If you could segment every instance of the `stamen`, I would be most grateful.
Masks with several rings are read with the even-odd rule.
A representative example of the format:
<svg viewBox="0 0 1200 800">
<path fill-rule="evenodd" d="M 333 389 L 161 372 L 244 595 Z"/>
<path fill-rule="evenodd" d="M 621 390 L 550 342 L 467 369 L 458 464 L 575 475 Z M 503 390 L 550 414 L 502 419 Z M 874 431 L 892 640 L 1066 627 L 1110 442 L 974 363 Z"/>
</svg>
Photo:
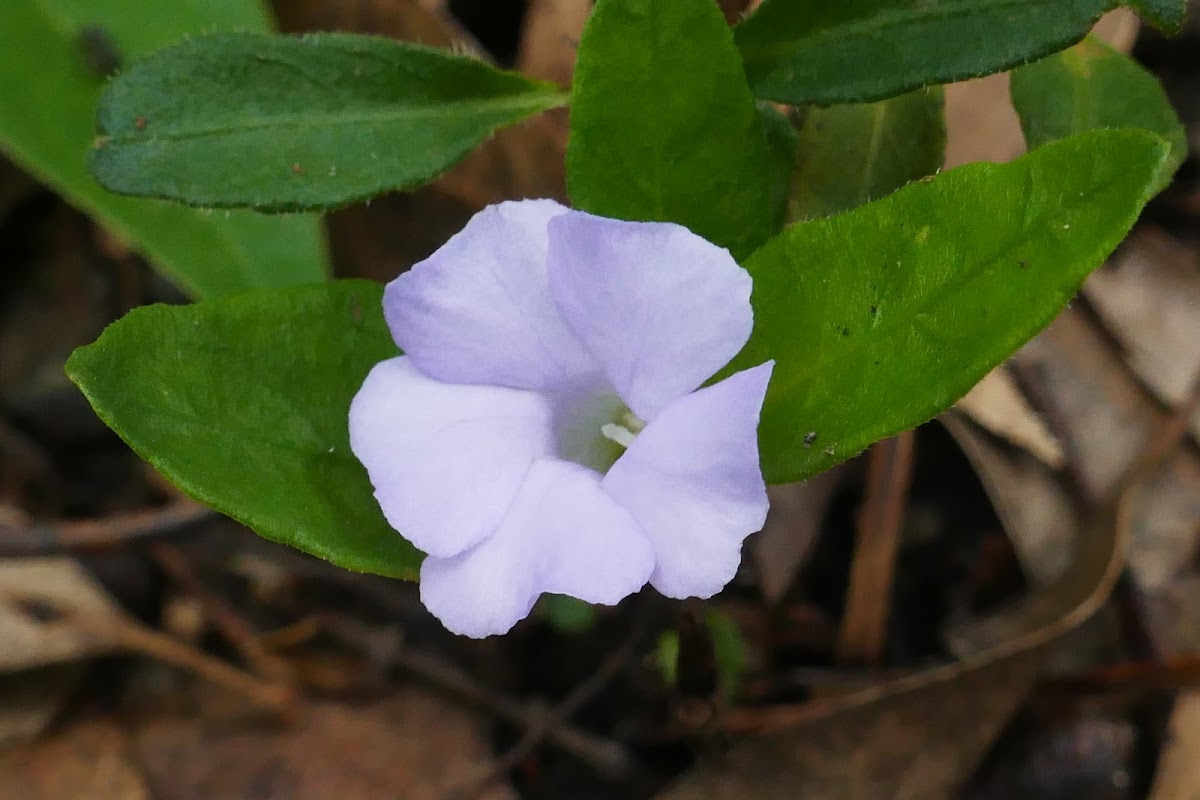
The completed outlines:
<svg viewBox="0 0 1200 800">
<path fill-rule="evenodd" d="M 631 447 L 637 435 L 623 425 L 612 423 L 604 423 L 600 429 L 601 433 L 605 438 L 618 444 L 625 448 Z"/>
<path fill-rule="evenodd" d="M 625 410 L 620 418 L 619 422 L 622 427 L 635 436 L 641 432 L 647 424 L 639 418 L 630 410 Z"/>
</svg>

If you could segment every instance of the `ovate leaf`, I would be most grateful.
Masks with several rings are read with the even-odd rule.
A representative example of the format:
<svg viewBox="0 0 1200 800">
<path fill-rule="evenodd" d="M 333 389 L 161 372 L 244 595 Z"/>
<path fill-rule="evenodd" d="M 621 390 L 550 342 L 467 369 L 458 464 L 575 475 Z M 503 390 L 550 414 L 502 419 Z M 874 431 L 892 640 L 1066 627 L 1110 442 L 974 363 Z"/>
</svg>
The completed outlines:
<svg viewBox="0 0 1200 800">
<path fill-rule="evenodd" d="M 911 181 L 933 174 L 942 166 L 945 156 L 946 134 L 943 110 L 943 94 L 940 87 L 931 87 L 875 103 L 842 105 L 804 110 L 800 127 L 797 166 L 788 217 L 793 220 L 824 216 L 853 208 L 874 199 L 878 199 Z"/>
<path fill-rule="evenodd" d="M 796 0 L 767 0 L 734 30 L 752 88 L 759 97 L 792 104 L 858 102 L 887 98 L 920 87 L 998 72 L 1059 50 L 1081 39 L 1104 12 L 1118 4 L 1112 0 L 844 0 L 837 2 L 803 2 Z M 1181 0 L 1143 0 L 1139 7 L 1178 6 Z"/>
<path fill-rule="evenodd" d="M 971 164 L 903 188 L 888 197 L 847 213 L 790 227 L 745 263 L 754 278 L 755 327 L 749 343 L 727 371 L 776 359 L 759 429 L 764 471 L 770 483 L 805 478 L 859 452 L 870 443 L 923 422 L 949 406 L 986 373 L 1049 322 L 1127 232 L 1152 191 L 1169 149 L 1161 139 L 1144 131 L 1124 130 L 1087 133 L 1052 143 L 1008 164 Z"/>
<path fill-rule="evenodd" d="M 379 38 L 324 32 L 299 37 L 226 34 L 196 38 L 158 52 L 120 74 L 103 95 L 99 122 L 103 138 L 92 156 L 91 167 L 98 180 L 113 191 L 215 207 L 248 207 L 271 211 L 328 208 L 391 190 L 421 185 L 449 167 L 497 129 L 566 101 L 557 87 L 493 69 L 479 61 L 422 46 Z"/>
<path fill-rule="evenodd" d="M 1149 20 L 1155 26 L 1169 33 L 1177 33 L 1184 23 L 1187 11 L 1187 0 L 1131 0 L 1130 4 Z"/>
<path fill-rule="evenodd" d="M 94 139 L 96 107 L 107 70 L 198 30 L 235 26 L 266 30 L 267 18 L 257 0 L 210 0 L 202 5 L 183 0 L 104 0 L 1 0 L 0 11 L 0 150 L 134 247 L 188 292 L 200 297 L 226 294 L 263 286 L 277 286 L 321 280 L 326 271 L 323 239 L 317 219 L 308 216 L 266 217 L 246 212 L 211 214 L 161 203 L 114 196 L 95 183 L 84 165 Z"/>
<path fill-rule="evenodd" d="M 1027 143 L 1032 148 L 1053 140 L 1090 130 L 1128 127 L 1148 130 L 1164 138 L 1171 145 L 1171 154 L 1164 167 L 1158 188 L 1164 187 L 1189 153 L 1186 132 L 1158 80 L 1131 58 L 1113 49 L 1093 36 L 1070 49 L 1015 70 L 1012 75 L 1011 92 Z"/>
<path fill-rule="evenodd" d="M 366 472 L 350 452 L 347 420 L 350 402 L 373 364 L 399 354 L 380 315 L 382 286 L 364 281 L 342 281 L 321 285 L 262 291 L 185 306 L 156 305 L 138 308 L 110 326 L 96 342 L 74 352 L 66 367 L 102 419 L 138 453 L 188 494 L 249 526 L 265 537 L 303 550 L 347 568 L 391 576 L 412 577 L 420 555 L 386 523 L 374 498 Z"/>
<path fill-rule="evenodd" d="M 571 132 L 567 160 L 569 194 L 577 207 L 600 215 L 627 219 L 677 222 L 739 256 L 748 254 L 774 232 L 777 206 L 772 207 L 772 161 L 762 123 L 724 17 L 713 0 L 600 0 L 583 33 L 572 91 Z"/>
</svg>

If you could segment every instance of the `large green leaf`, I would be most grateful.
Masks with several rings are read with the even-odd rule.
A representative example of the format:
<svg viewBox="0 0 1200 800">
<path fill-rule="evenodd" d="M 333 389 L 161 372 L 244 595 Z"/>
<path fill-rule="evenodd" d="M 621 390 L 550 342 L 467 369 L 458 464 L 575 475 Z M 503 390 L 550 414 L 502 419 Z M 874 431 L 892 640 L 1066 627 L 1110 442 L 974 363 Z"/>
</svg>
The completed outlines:
<svg viewBox="0 0 1200 800">
<path fill-rule="evenodd" d="M 771 483 L 803 479 L 853 455 L 872 442 L 925 421 L 954 402 L 979 379 L 1051 320 L 1087 276 L 1121 240 L 1150 196 L 1169 151 L 1162 139 L 1138 130 L 1092 132 L 1049 144 L 1009 164 L 971 164 L 901 189 L 886 198 L 841 215 L 794 225 L 753 255 L 745 265 L 754 277 L 755 328 L 750 341 L 728 371 L 775 359 L 776 365 L 762 414 L 760 444 L 766 476 Z"/>
<path fill-rule="evenodd" d="M 78 349 L 67 363 L 68 375 L 79 385 L 101 418 L 135 450 L 188 494 L 249 526 L 265 537 L 304 550 L 347 568 L 399 577 L 412 577 L 420 556 L 382 517 L 365 472 L 350 451 L 347 420 L 350 401 L 373 364 L 398 354 L 381 316 L 381 286 L 366 281 L 341 281 L 321 285 L 261 291 L 185 306 L 140 307 L 110 326 L 94 344 Z"/>
<path fill-rule="evenodd" d="M 325 273 L 324 243 L 317 219 L 306 216 L 268 218 L 247 212 L 211 214 L 157 202 L 116 197 L 99 187 L 85 169 L 85 160 L 94 138 L 96 107 L 104 77 L 95 71 L 203 29 L 233 26 L 266 29 L 268 20 L 257 0 L 212 0 L 199 4 L 185 0 L 0 0 L 0 150 L 138 249 L 184 289 L 198 296 L 213 296 L 259 287 L 321 280 Z"/>
<path fill-rule="evenodd" d="M 600 0 L 583 32 L 572 92 L 571 131 L 567 160 L 569 194 L 577 207 L 605 216 L 628 219 L 677 222 L 740 256 L 748 254 L 775 230 L 777 206 L 772 206 L 772 161 L 762 123 L 723 15 L 711 0 Z"/>
<path fill-rule="evenodd" d="M 1187 157 L 1188 145 L 1185 130 L 1158 80 L 1131 58 L 1113 49 L 1093 36 L 1070 49 L 1016 70 L 1012 74 L 1011 92 L 1027 143 L 1032 148 L 1054 140 L 1091 130 L 1110 128 L 1142 128 L 1162 136 L 1171 145 L 1171 154 L 1162 174 L 1159 189 L 1164 186 Z"/>
<path fill-rule="evenodd" d="M 735 29 L 735 39 L 743 55 L 750 84 L 758 97 L 792 104 L 858 102 L 887 98 L 919 87 L 998 72 L 1056 51 L 1081 39 L 1104 12 L 1118 4 L 1113 0 L 845 0 L 837 2 L 802 2 L 798 0 L 767 0 Z M 1145 9 L 1179 5 L 1183 0 L 1142 0 Z"/>
<path fill-rule="evenodd" d="M 840 105 L 806 110 L 800 127 L 797 166 L 788 217 L 794 220 L 824 216 L 853 208 L 883 196 L 912 181 L 934 173 L 942 166 L 945 156 L 946 133 L 943 110 L 943 93 L 940 87 L 931 87 L 875 103 Z"/>
<path fill-rule="evenodd" d="M 391 190 L 419 185 L 447 169 L 498 128 L 565 102 L 566 97 L 557 87 L 499 71 L 479 61 L 431 48 L 374 37 L 326 33 L 297 37 L 227 34 L 196 38 L 158 52 L 121 73 L 105 91 L 100 110 L 101 141 L 90 162 L 95 176 L 107 187 L 120 193 L 169 198 L 192 204 L 219 207 L 249 207 L 273 211 L 332 207 Z"/>
<path fill-rule="evenodd" d="M 1135 8 L 1157 27 L 1169 33 L 1178 32 L 1184 23 L 1187 11 L 1187 0 L 1131 0 L 1130 5 Z"/>
</svg>

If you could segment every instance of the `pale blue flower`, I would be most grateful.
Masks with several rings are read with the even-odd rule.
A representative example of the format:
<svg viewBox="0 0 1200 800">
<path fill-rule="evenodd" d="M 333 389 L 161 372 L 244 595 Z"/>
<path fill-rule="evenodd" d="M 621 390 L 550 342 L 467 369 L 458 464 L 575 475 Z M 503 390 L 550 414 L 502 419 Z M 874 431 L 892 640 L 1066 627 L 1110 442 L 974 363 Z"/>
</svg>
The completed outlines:
<svg viewBox="0 0 1200 800">
<path fill-rule="evenodd" d="M 725 251 L 676 224 L 617 221 L 572 211 L 550 200 L 506 202 L 481 211 L 436 253 L 387 285 L 384 315 L 403 356 L 380 363 L 368 376 L 350 408 L 350 444 L 367 470 L 387 521 L 428 555 L 421 569 L 422 602 L 452 631 L 476 637 L 506 632 L 529 612 L 541 592 L 566 594 L 594 604 L 615 604 L 648 582 L 669 597 L 712 596 L 734 577 L 744 539 L 764 523 L 768 502 L 759 462 L 756 429 L 773 362 L 745 370 L 705 388 L 698 388 L 742 349 L 752 329 L 751 278 Z"/>
</svg>

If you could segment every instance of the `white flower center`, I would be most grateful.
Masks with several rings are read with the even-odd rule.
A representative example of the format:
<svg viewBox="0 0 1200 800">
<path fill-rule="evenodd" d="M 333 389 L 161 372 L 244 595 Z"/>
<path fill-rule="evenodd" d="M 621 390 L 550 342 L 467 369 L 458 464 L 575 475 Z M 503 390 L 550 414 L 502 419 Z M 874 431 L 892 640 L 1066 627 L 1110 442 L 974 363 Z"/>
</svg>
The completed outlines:
<svg viewBox="0 0 1200 800">
<path fill-rule="evenodd" d="M 555 432 L 559 457 L 604 473 L 633 442 L 646 424 L 630 411 L 606 382 L 595 378 L 561 392 L 555 399 Z"/>
</svg>

